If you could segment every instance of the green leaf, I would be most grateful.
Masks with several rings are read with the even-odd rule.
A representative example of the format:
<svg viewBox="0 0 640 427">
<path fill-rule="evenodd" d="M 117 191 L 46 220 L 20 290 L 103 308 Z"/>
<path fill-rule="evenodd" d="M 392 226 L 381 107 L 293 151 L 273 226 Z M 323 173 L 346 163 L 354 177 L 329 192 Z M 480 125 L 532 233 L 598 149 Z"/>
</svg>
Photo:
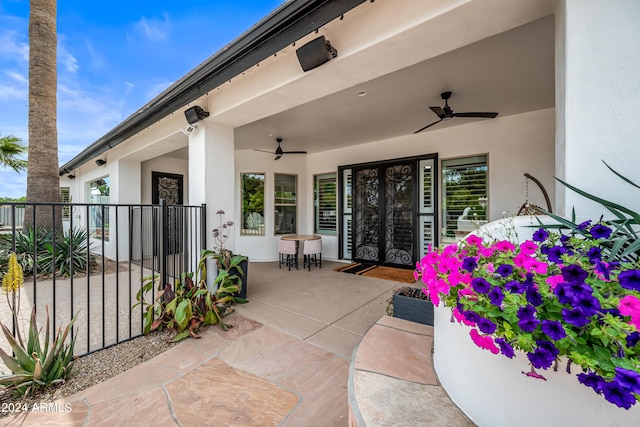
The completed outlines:
<svg viewBox="0 0 640 427">
<path fill-rule="evenodd" d="M 172 342 L 177 342 L 182 340 L 190 336 L 190 332 L 188 329 L 177 334 L 172 340 Z"/>
<path fill-rule="evenodd" d="M 187 325 L 192 316 L 192 312 L 191 301 L 186 299 L 181 301 L 176 310 L 175 317 L 176 322 L 179 327 L 179 330 L 183 330 Z"/>
</svg>

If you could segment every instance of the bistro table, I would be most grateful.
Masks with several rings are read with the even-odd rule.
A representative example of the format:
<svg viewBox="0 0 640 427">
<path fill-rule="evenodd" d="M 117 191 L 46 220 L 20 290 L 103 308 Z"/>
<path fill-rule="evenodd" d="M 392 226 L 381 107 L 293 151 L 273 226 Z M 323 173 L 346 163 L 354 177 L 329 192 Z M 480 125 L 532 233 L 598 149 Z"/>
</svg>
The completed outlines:
<svg viewBox="0 0 640 427">
<path fill-rule="evenodd" d="M 299 250 L 299 245 L 300 241 L 311 240 L 317 240 L 321 239 L 321 235 L 303 235 L 293 234 L 291 235 L 285 235 L 281 236 L 281 239 L 284 240 L 295 241 L 296 243 L 296 251 L 298 254 Z"/>
</svg>

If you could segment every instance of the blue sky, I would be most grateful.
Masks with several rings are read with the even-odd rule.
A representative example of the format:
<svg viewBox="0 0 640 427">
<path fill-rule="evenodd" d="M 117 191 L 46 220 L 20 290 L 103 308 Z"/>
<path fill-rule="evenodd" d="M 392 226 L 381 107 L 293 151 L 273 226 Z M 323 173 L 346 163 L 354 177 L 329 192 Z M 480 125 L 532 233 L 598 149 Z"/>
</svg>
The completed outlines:
<svg viewBox="0 0 640 427">
<path fill-rule="evenodd" d="M 58 131 L 59 163 L 63 164 L 157 95 L 163 90 L 256 23 L 281 4 L 283 0 L 236 0 L 180 1 L 114 0 L 103 2 L 58 0 Z M 0 135 L 15 135 L 28 144 L 28 34 L 29 0 L 0 0 Z M 18 174 L 11 170 L 0 168 L 0 197 L 20 197 L 26 195 L 26 172 Z"/>
</svg>

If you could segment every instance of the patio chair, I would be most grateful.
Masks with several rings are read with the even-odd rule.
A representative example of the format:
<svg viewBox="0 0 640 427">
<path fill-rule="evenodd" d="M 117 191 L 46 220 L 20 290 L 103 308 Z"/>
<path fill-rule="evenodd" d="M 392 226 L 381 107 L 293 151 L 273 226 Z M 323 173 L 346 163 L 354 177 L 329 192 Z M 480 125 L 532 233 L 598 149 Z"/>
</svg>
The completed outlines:
<svg viewBox="0 0 640 427">
<path fill-rule="evenodd" d="M 290 272 L 292 266 L 294 264 L 297 270 L 298 268 L 297 245 L 295 244 L 298 242 L 291 240 L 287 240 L 279 239 L 279 269 L 283 265 L 281 264 L 286 263 Z"/>
<path fill-rule="evenodd" d="M 322 246 L 322 239 L 316 239 L 314 240 L 305 240 L 303 244 L 303 268 L 307 267 L 310 272 L 311 264 L 312 263 L 321 269 L 322 263 L 322 258 L 321 254 Z"/>
</svg>

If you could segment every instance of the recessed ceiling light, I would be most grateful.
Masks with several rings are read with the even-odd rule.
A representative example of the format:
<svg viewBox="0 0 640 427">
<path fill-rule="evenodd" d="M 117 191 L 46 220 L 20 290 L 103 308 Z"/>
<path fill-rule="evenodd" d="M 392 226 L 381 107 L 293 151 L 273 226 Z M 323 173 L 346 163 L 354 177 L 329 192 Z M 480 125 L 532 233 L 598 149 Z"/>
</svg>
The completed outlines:
<svg viewBox="0 0 640 427">
<path fill-rule="evenodd" d="M 368 92 L 364 90 L 361 90 L 356 92 L 356 95 L 360 97 L 366 96 Z"/>
</svg>

